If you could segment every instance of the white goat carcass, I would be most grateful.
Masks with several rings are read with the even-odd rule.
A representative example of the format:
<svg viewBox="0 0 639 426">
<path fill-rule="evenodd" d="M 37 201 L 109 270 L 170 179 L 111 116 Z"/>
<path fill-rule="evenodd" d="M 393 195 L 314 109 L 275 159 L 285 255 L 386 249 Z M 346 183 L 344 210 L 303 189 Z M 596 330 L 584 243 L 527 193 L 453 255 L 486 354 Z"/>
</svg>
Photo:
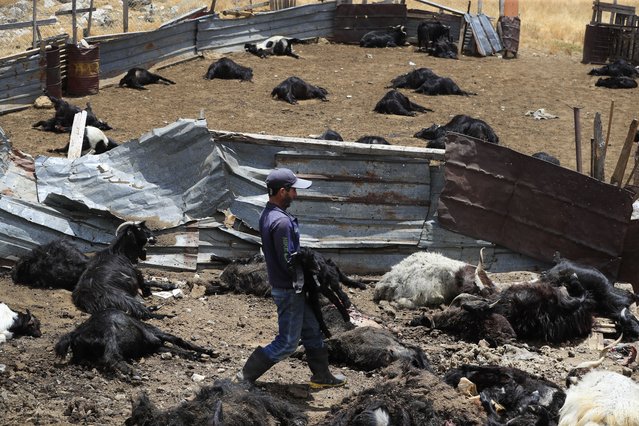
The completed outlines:
<svg viewBox="0 0 639 426">
<path fill-rule="evenodd" d="M 438 253 L 430 252 L 416 252 L 392 267 L 391 271 L 385 274 L 376 285 L 374 296 L 375 301 L 386 300 L 396 302 L 402 307 L 411 309 L 422 306 L 437 306 L 443 303 L 448 304 L 459 294 L 466 293 L 488 295 L 494 292 L 494 285 L 483 269 L 482 262 L 476 267 L 463 262 L 448 258 Z"/>
<path fill-rule="evenodd" d="M 639 399 L 639 384 L 629 378 L 615 372 L 596 370 L 585 374 L 577 384 L 572 386 L 567 390 L 565 403 L 560 410 L 559 426 L 601 425 L 612 426 L 626 426 L 639 424 L 639 409 L 636 404 Z"/>
</svg>

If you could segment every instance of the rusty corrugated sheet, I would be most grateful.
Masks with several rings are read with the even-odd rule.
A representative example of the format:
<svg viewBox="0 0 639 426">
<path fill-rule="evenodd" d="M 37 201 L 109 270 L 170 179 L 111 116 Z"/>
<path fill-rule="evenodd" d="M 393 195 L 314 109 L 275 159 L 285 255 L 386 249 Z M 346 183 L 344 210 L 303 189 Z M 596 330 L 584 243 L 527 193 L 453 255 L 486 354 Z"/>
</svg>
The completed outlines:
<svg viewBox="0 0 639 426">
<path fill-rule="evenodd" d="M 334 27 L 333 41 L 343 43 L 358 43 L 363 35 L 369 31 L 383 29 L 395 25 L 405 25 L 407 14 L 406 4 L 339 4 L 336 11 Z"/>
<path fill-rule="evenodd" d="M 551 261 L 556 250 L 564 257 L 593 266 L 612 276 L 618 275 L 626 235 L 632 211 L 632 198 L 629 192 L 565 168 L 559 167 L 498 145 L 488 144 L 459 135 L 450 135 L 446 145 L 446 183 L 440 198 L 438 212 L 440 224 L 445 228 L 470 236 L 487 240 L 540 260 Z"/>
<path fill-rule="evenodd" d="M 639 220 L 632 220 L 627 233 L 623 251 L 623 258 L 618 277 L 621 280 L 632 284 L 635 292 L 639 293 Z"/>
</svg>

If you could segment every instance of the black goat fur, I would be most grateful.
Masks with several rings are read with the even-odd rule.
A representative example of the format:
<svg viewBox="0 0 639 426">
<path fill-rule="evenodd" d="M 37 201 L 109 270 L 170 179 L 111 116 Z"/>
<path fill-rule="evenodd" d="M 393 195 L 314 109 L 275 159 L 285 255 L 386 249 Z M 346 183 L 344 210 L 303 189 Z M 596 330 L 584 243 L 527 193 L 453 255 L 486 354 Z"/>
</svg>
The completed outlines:
<svg viewBox="0 0 639 426">
<path fill-rule="evenodd" d="M 14 283 L 25 285 L 36 288 L 58 288 L 72 291 L 75 287 L 78 280 L 90 259 L 70 242 L 61 238 L 36 247 L 29 253 L 21 257 L 12 268 L 11 275 Z"/>
<path fill-rule="evenodd" d="M 32 125 L 33 128 L 41 127 L 45 131 L 60 133 L 70 132 L 73 125 L 74 118 L 76 114 L 82 111 L 80 107 L 73 105 L 62 99 L 47 95 L 48 99 L 53 103 L 55 110 L 54 117 L 48 120 L 42 120 L 37 122 Z M 110 130 L 113 128 L 105 122 L 97 118 L 93 112 L 90 103 L 87 103 L 85 110 L 87 114 L 85 125 L 95 127 L 101 130 Z"/>
<path fill-rule="evenodd" d="M 423 85 L 427 81 L 429 81 L 440 77 L 429 68 L 419 68 L 406 73 L 399 76 L 393 79 L 388 87 L 397 88 L 403 88 L 416 89 Z"/>
<path fill-rule="evenodd" d="M 565 393 L 560 387 L 551 382 L 516 368 L 508 367 L 463 365 L 460 367 L 449 370 L 444 377 L 444 381 L 452 387 L 457 387 L 462 377 L 466 378 L 476 385 L 480 397 L 489 417 L 488 425 L 555 425 L 559 417 L 559 411 L 565 400 Z M 505 410 L 502 414 L 498 414 L 492 406 L 491 400 L 503 406 Z"/>
<path fill-rule="evenodd" d="M 159 84 L 172 85 L 176 84 L 174 81 L 153 73 L 143 68 L 137 67 L 133 67 L 127 71 L 127 74 L 120 80 L 119 85 L 121 87 L 125 86 L 140 90 L 148 90 L 143 86 L 150 84 Z"/>
<path fill-rule="evenodd" d="M 350 368 L 362 371 L 371 371 L 388 366 L 397 361 L 405 362 L 416 368 L 430 370 L 431 368 L 426 355 L 420 347 L 404 343 L 388 330 L 382 328 L 363 326 L 339 334 L 327 340 L 326 344 L 328 349 L 331 364 L 345 365 Z"/>
<path fill-rule="evenodd" d="M 287 102 L 291 104 L 297 104 L 298 100 L 314 99 L 314 97 L 323 101 L 328 101 L 326 98 L 328 91 L 322 87 L 311 85 L 300 78 L 295 76 L 291 76 L 282 82 L 272 90 L 271 95 L 273 97 Z"/>
<path fill-rule="evenodd" d="M 183 402 L 178 406 L 161 411 L 149 399 L 146 392 L 139 396 L 136 401 L 132 403 L 132 414 L 125 422 L 126 426 L 256 426 L 275 424 L 286 426 L 305 426 L 308 422 L 308 418 L 298 407 L 285 400 L 279 398 L 257 388 L 241 383 L 233 383 L 228 380 L 216 380 L 212 386 L 203 387 L 193 400 Z"/>
<path fill-rule="evenodd" d="M 386 145 L 390 145 L 390 142 L 389 142 L 384 138 L 380 136 L 376 136 L 366 135 L 368 136 L 363 136 L 357 139 L 355 142 L 359 143 L 374 144 Z"/>
<path fill-rule="evenodd" d="M 412 102 L 407 97 L 397 90 L 393 89 L 385 94 L 377 103 L 374 109 L 375 112 L 386 114 L 391 114 L 407 116 L 416 116 L 416 111 L 424 113 L 432 110 Z"/>
<path fill-rule="evenodd" d="M 155 244 L 155 238 L 149 228 L 142 222 L 125 224 L 108 247 L 95 254 L 89 261 L 86 268 L 80 277 L 72 294 L 72 299 L 75 306 L 82 311 L 92 314 L 108 308 L 117 308 L 137 318 L 164 318 L 164 315 L 155 314 L 137 297 L 140 291 L 144 297 L 151 295 L 151 285 L 145 281 L 140 270 L 136 266 L 138 259 L 145 260 L 146 256 L 145 244 Z M 176 288 L 172 285 L 163 285 L 155 282 L 154 285 L 167 289 Z"/>
<path fill-rule="evenodd" d="M 224 57 L 218 60 L 210 65 L 205 76 L 205 79 L 238 79 L 242 81 L 252 81 L 253 75 L 253 70 L 249 67 L 245 67 L 238 64 L 232 60 Z"/>
<path fill-rule="evenodd" d="M 126 361 L 161 352 L 169 352 L 188 359 L 197 360 L 201 354 L 213 355 L 213 350 L 201 347 L 169 333 L 164 332 L 158 328 L 133 317 L 117 309 L 108 308 L 94 314 L 86 321 L 69 333 L 63 335 L 55 345 L 55 351 L 57 356 L 65 358 L 70 348 L 72 352 L 71 363 L 102 367 L 109 371 L 117 371 L 127 376 L 132 376 L 136 374 Z M 172 346 L 164 346 L 165 342 L 171 343 Z"/>
</svg>

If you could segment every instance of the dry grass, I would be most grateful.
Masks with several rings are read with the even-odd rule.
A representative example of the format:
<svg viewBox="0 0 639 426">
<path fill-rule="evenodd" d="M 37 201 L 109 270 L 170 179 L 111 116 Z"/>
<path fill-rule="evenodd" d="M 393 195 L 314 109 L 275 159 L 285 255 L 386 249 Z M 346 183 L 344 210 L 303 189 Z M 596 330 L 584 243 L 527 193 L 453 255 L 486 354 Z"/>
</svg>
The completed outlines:
<svg viewBox="0 0 639 426">
<path fill-rule="evenodd" d="M 592 0 L 522 0 L 518 3 L 521 21 L 520 47 L 530 47 L 554 54 L 580 55 L 583 47 L 584 28 L 590 21 L 592 13 Z M 211 1 L 193 0 L 154 0 L 153 4 L 157 11 L 151 22 L 144 20 L 144 14 L 138 10 L 130 9 L 129 31 L 143 31 L 156 29 L 160 24 L 194 9 L 211 6 Z M 29 47 L 31 43 L 31 29 L 24 29 L 9 37 L 8 31 L 0 32 L 0 56 L 11 54 Z M 92 27 L 92 35 L 101 34 L 117 33 L 122 31 L 122 2 L 118 0 L 94 0 L 95 7 L 100 8 L 108 5 L 113 8 L 115 21 L 110 27 Z M 60 25 L 43 27 L 42 34 L 47 37 L 62 33 L 71 33 L 71 17 L 60 16 Z M 215 10 L 220 11 L 248 4 L 247 0 L 217 0 Z M 483 0 L 483 13 L 496 18 L 499 14 L 499 0 Z M 440 0 L 440 4 L 465 12 L 469 6 L 467 0 Z M 61 6 L 56 1 L 54 7 L 46 10 L 39 1 L 38 17 L 49 17 Z M 433 8 L 415 0 L 407 0 L 408 8 L 433 10 Z M 621 4 L 633 6 L 639 9 L 639 0 L 622 0 Z M 15 0 L 0 0 L 0 7 L 13 6 Z M 471 12 L 476 14 L 478 1 L 474 1 L 471 6 Z M 307 4 L 315 0 L 298 0 L 298 4 Z M 252 3 L 257 3 L 261 0 L 256 0 Z"/>
</svg>

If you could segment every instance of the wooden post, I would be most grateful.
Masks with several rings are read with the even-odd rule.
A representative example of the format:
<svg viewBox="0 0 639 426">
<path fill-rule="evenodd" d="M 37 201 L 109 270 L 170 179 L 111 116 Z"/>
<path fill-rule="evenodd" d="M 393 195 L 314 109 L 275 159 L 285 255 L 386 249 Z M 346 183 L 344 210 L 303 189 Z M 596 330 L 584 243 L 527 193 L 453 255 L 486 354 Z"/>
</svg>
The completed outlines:
<svg viewBox="0 0 639 426">
<path fill-rule="evenodd" d="M 605 150 L 607 150 L 608 145 L 609 141 L 611 126 L 613 116 L 614 108 L 614 100 L 611 100 L 610 112 L 608 125 L 606 138 L 605 143 Z"/>
<path fill-rule="evenodd" d="M 499 0 L 499 15 L 500 17 L 504 16 L 504 15 L 505 3 L 504 5 L 505 0 Z"/>
<path fill-rule="evenodd" d="M 93 5 L 93 0 L 90 0 L 90 4 L 89 8 L 90 8 L 89 12 L 88 21 L 87 25 L 86 32 L 84 35 L 85 38 L 90 36 L 91 28 L 92 17 Z M 123 3 L 127 1 L 128 0 L 124 0 L 124 2 Z"/>
<path fill-rule="evenodd" d="M 84 133 L 86 121 L 87 114 L 87 110 L 83 110 L 75 114 L 71 131 L 68 151 L 67 158 L 72 160 L 80 157 L 81 156 Z"/>
<path fill-rule="evenodd" d="M 478 6 L 477 11 L 478 9 L 477 13 L 479 14 L 482 14 L 483 6 L 483 0 L 478 0 Z"/>
<path fill-rule="evenodd" d="M 594 127 L 594 137 L 592 157 L 593 156 L 592 162 L 593 166 L 592 173 L 592 177 L 601 181 L 605 181 L 604 171 L 605 173 L 605 148 L 603 136 L 603 132 L 601 118 L 601 114 L 597 112 L 595 116 Z"/>
<path fill-rule="evenodd" d="M 581 132 L 580 125 L 580 107 L 573 107 L 575 128 L 575 137 L 576 159 L 576 168 L 578 172 L 582 173 L 582 165 L 581 144 L 581 135 L 580 137 Z"/>
<path fill-rule="evenodd" d="M 212 0 L 212 2 L 210 8 L 209 13 L 213 13 L 215 12 L 216 2 L 218 0 Z"/>
<path fill-rule="evenodd" d="M 610 183 L 617 186 L 621 186 L 621 185 L 631 151 L 638 125 L 637 119 L 633 119 L 630 126 L 626 140 L 623 146 L 614 172 L 611 178 L 611 182 Z"/>
<path fill-rule="evenodd" d="M 123 31 L 124 33 L 128 32 L 128 0 L 123 0 Z"/>
<path fill-rule="evenodd" d="M 33 10 L 32 11 L 32 48 L 36 49 L 37 45 L 36 33 L 37 21 L 37 0 L 33 0 L 32 5 Z"/>
<path fill-rule="evenodd" d="M 76 4 L 76 0 L 72 0 L 72 42 L 74 45 L 77 44 L 77 35 Z"/>
</svg>

